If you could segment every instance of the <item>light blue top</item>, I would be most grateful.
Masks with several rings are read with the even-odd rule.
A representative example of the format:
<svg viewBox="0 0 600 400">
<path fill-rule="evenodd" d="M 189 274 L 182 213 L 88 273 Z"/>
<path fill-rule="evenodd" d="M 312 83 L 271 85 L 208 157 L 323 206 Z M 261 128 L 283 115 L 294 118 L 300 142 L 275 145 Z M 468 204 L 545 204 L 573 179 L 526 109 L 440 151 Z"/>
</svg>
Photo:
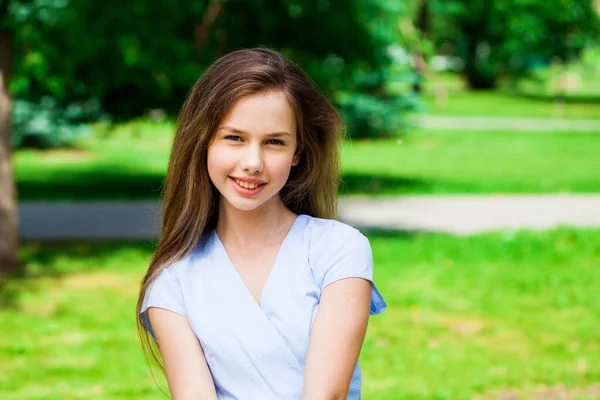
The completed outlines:
<svg viewBox="0 0 600 400">
<path fill-rule="evenodd" d="M 372 281 L 372 254 L 368 239 L 357 230 L 338 221 L 314 218 L 307 215 L 300 215 L 296 219 L 281 246 L 263 289 L 260 307 L 255 300 L 230 260 L 222 243 L 214 230 L 208 233 L 198 247 L 188 256 L 163 270 L 147 291 L 142 308 L 142 318 L 147 329 L 153 334 L 146 311 L 150 307 L 160 307 L 187 317 L 191 327 L 201 343 L 216 388 L 218 399 L 262 399 L 266 400 L 301 399 L 304 369 L 312 324 L 315 319 L 322 291 L 328 284 L 344 278 L 357 277 Z M 373 283 L 372 287 L 370 314 L 380 314 L 387 305 Z M 361 373 L 357 363 L 347 399 L 360 399 Z"/>
</svg>

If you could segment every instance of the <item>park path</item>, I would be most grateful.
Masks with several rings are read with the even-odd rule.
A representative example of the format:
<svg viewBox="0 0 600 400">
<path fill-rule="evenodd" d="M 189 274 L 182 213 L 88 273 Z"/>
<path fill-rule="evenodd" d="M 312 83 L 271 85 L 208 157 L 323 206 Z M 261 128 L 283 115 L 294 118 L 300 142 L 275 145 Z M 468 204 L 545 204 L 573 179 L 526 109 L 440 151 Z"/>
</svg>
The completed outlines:
<svg viewBox="0 0 600 400">
<path fill-rule="evenodd" d="M 598 119 L 572 119 L 520 117 L 502 117 L 480 116 L 476 117 L 458 116 L 437 116 L 427 115 L 415 117 L 414 123 L 418 126 L 428 129 L 467 130 L 477 130 L 528 131 L 551 132 L 559 131 L 563 132 L 584 133 L 600 133 L 600 110 L 598 110 Z"/>
<path fill-rule="evenodd" d="M 445 232 L 460 235 L 465 235 L 488 231 L 527 229 L 545 230 L 560 226 L 589 227 L 600 227 L 600 195 L 594 194 L 587 195 L 560 194 L 556 195 L 482 195 L 416 196 L 365 198 L 341 198 L 339 204 L 339 219 L 359 229 L 375 229 L 405 231 Z M 57 240 L 70 239 L 156 239 L 159 225 L 159 203 L 155 201 L 138 201 L 134 202 L 111 202 L 51 203 L 24 202 L 19 205 L 21 235 L 23 239 Z"/>
</svg>

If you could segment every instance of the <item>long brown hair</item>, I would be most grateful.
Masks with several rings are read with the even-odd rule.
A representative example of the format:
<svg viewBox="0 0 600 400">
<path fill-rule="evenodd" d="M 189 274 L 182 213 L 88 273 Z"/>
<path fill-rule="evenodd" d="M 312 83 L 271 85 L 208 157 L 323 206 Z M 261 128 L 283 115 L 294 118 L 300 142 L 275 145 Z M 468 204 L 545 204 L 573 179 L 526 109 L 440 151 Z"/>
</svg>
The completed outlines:
<svg viewBox="0 0 600 400">
<path fill-rule="evenodd" d="M 339 182 L 339 139 L 343 131 L 343 122 L 336 110 L 314 86 L 307 75 L 295 64 L 275 51 L 267 49 L 243 49 L 231 53 L 216 61 L 194 85 L 180 112 L 163 189 L 161 230 L 158 244 L 146 274 L 142 281 L 136 310 L 138 331 L 145 355 L 149 354 L 161 366 L 159 354 L 142 322 L 140 313 L 144 297 L 151 283 L 162 270 L 190 253 L 206 233 L 217 226 L 219 195 L 209 177 L 207 166 L 207 153 L 209 144 L 230 107 L 241 97 L 268 91 L 275 91 L 285 94 L 295 113 L 297 125 L 297 142 L 301 157 L 298 165 L 292 168 L 289 179 L 280 192 L 283 203 L 296 214 L 305 214 L 320 218 L 335 218 L 337 211 L 337 186 Z"/>
</svg>

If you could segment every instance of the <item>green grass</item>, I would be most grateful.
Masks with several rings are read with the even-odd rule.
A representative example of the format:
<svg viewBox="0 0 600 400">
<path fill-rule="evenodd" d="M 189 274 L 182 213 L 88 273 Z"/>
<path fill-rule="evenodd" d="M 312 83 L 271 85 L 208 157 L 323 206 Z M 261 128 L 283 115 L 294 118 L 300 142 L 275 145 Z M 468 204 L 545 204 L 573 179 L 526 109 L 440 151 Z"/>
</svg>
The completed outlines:
<svg viewBox="0 0 600 400">
<path fill-rule="evenodd" d="M 167 166 L 174 129 L 171 123 L 157 124 L 137 122 L 122 125 L 110 132 L 99 131 L 92 137 L 77 143 L 77 150 L 52 150 L 48 151 L 22 150 L 15 153 L 15 170 L 18 199 L 52 200 L 59 199 L 124 199 L 157 198 Z"/>
<path fill-rule="evenodd" d="M 442 103 L 437 103 L 432 95 L 423 96 L 424 106 L 423 113 L 435 115 L 469 117 L 479 117 L 483 116 L 498 117 L 541 118 L 592 119 L 600 120 L 600 90 L 596 97 L 573 96 L 568 96 L 563 104 L 555 103 L 552 95 L 518 94 L 507 91 L 488 91 L 474 92 L 463 91 L 454 93 L 450 92 L 446 101 Z"/>
<path fill-rule="evenodd" d="M 363 395 L 367 399 L 441 399 L 498 398 L 502 394 L 513 393 L 520 398 L 551 398 L 538 395 L 548 388 L 562 386 L 576 399 L 584 399 L 591 387 L 600 383 L 600 332 L 600 298 L 597 294 L 600 286 L 600 230 L 560 229 L 544 233 L 512 232 L 458 238 L 446 235 L 387 233 L 368 232 L 374 252 L 376 283 L 390 305 L 384 314 L 371 318 L 361 360 L 364 377 Z M 28 269 L 26 276 L 2 283 L 0 314 L 0 398 L 21 399 L 163 399 L 162 394 L 155 388 L 136 340 L 133 318 L 137 287 L 151 254 L 151 246 L 144 244 L 43 244 L 29 243 L 22 246 L 20 254 Z"/>
<path fill-rule="evenodd" d="M 564 69 L 548 68 L 535 71 L 530 78 L 520 80 L 515 83 L 511 82 L 499 82 L 500 89 L 490 91 L 468 91 L 461 75 L 450 73 L 435 73 L 429 76 L 424 85 L 423 107 L 420 111 L 426 114 L 468 117 L 479 117 L 483 116 L 535 118 L 600 119 L 600 73 L 599 66 L 575 64 L 565 70 L 569 73 L 579 77 L 580 85 L 569 90 L 565 95 L 564 104 L 560 105 L 556 101 L 558 73 L 565 73 Z M 444 88 L 447 94 L 446 101 L 436 101 L 434 93 L 439 92 L 439 88 Z"/>
<path fill-rule="evenodd" d="M 342 195 L 378 194 L 507 193 L 600 192 L 600 184 L 600 135 L 588 133 L 491 132 L 481 131 L 414 131 L 403 136 L 401 144 L 395 140 L 345 142 L 342 149 L 343 183 L 340 189 Z M 97 199 L 132 199 L 157 198 L 167 165 L 173 128 L 168 124 L 154 126 L 139 123 L 121 127 L 114 133 L 102 139 L 99 135 L 80 144 L 79 150 L 55 150 L 43 152 L 30 150 L 17 151 L 15 155 L 15 170 L 19 200 Z"/>
<path fill-rule="evenodd" d="M 371 141 L 347 143 L 344 147 L 343 160 L 345 178 L 341 192 L 351 194 L 401 194 L 405 193 L 426 194 L 475 193 L 545 193 L 568 192 L 600 192 L 600 136 L 593 134 L 554 133 L 548 134 L 516 132 L 444 131 L 430 131 L 409 133 L 400 143 L 393 141 Z"/>
<path fill-rule="evenodd" d="M 372 320 L 363 359 L 365 366 L 365 398 L 382 399 L 468 399 L 480 394 L 484 398 L 500 398 L 500 393 L 517 392 L 519 398 L 537 398 L 531 392 L 540 392 L 542 387 L 565 385 L 573 395 L 600 382 L 600 354 L 598 350 L 600 301 L 597 295 L 600 279 L 597 268 L 600 263 L 600 231 L 582 231 L 563 230 L 547 233 L 506 233 L 457 239 L 441 235 L 409 237 L 371 237 L 375 256 L 377 282 L 390 304 L 386 314 Z"/>
</svg>

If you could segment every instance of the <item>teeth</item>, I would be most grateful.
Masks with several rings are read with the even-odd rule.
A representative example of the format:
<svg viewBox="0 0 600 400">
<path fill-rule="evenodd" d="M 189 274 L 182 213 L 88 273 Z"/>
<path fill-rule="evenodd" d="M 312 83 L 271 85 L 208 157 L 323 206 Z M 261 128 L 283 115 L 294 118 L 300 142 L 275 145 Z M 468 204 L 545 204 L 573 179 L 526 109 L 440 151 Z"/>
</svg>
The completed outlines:
<svg viewBox="0 0 600 400">
<path fill-rule="evenodd" d="M 242 187 L 249 189 L 254 189 L 260 185 L 256 183 L 251 183 L 239 180 L 240 179 L 234 179 L 237 184 Z"/>
</svg>

